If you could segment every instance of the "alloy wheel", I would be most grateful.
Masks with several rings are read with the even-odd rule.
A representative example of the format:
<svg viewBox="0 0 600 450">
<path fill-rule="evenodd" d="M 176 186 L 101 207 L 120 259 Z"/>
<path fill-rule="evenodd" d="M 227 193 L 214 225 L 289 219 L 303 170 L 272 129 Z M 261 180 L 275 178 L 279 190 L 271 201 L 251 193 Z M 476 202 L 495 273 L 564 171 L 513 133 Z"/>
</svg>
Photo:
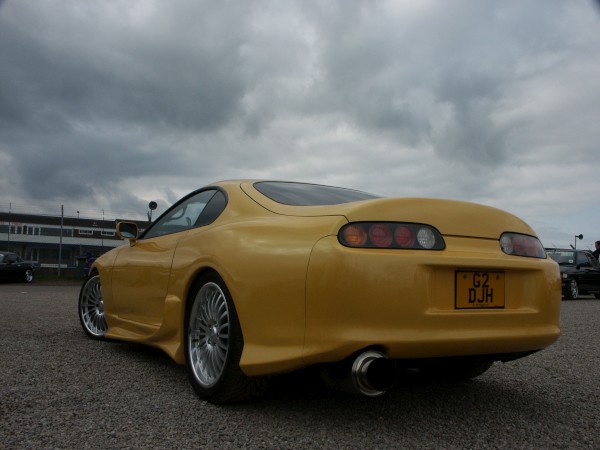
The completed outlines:
<svg viewBox="0 0 600 450">
<path fill-rule="evenodd" d="M 93 337 L 100 338 L 104 336 L 108 328 L 105 318 L 104 311 L 104 304 L 102 296 L 100 281 L 100 277 L 96 275 L 88 280 L 84 285 L 81 292 L 79 302 L 79 311 L 81 322 L 86 332 Z"/>
<path fill-rule="evenodd" d="M 214 386 L 222 377 L 225 367 L 229 350 L 230 314 L 225 294 L 215 282 L 208 282 L 201 287 L 197 294 L 189 317 L 188 348 L 191 365 L 193 373 L 199 384 L 207 388 Z"/>
</svg>

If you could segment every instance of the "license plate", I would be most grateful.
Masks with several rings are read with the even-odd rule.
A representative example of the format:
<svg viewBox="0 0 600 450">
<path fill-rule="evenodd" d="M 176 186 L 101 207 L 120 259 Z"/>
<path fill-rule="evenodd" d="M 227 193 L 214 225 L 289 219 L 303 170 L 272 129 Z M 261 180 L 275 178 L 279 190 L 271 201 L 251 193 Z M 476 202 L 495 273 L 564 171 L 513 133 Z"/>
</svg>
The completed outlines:
<svg viewBox="0 0 600 450">
<path fill-rule="evenodd" d="M 501 308 L 505 307 L 505 299 L 504 290 L 505 284 L 503 272 L 473 271 L 457 271 L 455 277 L 455 309 Z"/>
</svg>

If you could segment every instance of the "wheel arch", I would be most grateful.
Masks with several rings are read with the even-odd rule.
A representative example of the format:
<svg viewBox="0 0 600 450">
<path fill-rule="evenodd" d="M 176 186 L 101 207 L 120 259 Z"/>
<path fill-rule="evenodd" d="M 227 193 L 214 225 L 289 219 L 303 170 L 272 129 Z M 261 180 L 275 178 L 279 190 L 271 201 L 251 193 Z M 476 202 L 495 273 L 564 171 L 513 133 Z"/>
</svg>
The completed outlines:
<svg viewBox="0 0 600 450">
<path fill-rule="evenodd" d="M 181 345 L 183 349 L 184 345 L 185 333 L 190 307 L 192 300 L 191 296 L 198 283 L 206 276 L 213 274 L 220 278 L 228 292 L 235 309 L 237 312 L 237 307 L 234 294 L 232 294 L 228 277 L 224 276 L 220 271 L 212 266 L 205 266 L 199 267 L 189 279 L 186 285 L 184 293 L 181 297 L 181 301 L 183 302 L 183 307 L 181 316 L 180 329 L 183 331 Z M 243 337 L 243 329 L 242 331 L 242 339 Z"/>
<path fill-rule="evenodd" d="M 197 271 L 188 284 L 188 288 L 185 294 L 186 301 L 184 309 L 183 340 L 184 361 L 189 378 L 196 393 L 202 398 L 213 403 L 228 403 L 248 400 L 260 396 L 266 388 L 266 381 L 258 377 L 248 377 L 239 366 L 244 345 L 244 341 L 233 298 L 223 276 L 215 269 L 208 267 Z"/>
<path fill-rule="evenodd" d="M 182 300 L 184 303 L 184 317 L 182 317 L 182 326 L 184 326 L 187 315 L 189 309 L 190 301 L 190 297 L 192 292 L 194 288 L 201 279 L 206 276 L 210 274 L 214 274 L 220 277 L 223 281 L 229 290 L 228 284 L 224 278 L 218 270 L 211 266 L 202 266 L 196 270 L 190 278 L 186 285 L 184 293 L 182 296 Z"/>
</svg>

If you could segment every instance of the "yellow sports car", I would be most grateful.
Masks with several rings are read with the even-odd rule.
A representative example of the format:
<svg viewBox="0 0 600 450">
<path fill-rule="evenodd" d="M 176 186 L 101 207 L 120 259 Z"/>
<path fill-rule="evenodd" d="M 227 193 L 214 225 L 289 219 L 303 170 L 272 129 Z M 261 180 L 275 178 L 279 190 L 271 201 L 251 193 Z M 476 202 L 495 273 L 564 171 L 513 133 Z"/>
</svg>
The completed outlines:
<svg viewBox="0 0 600 450">
<path fill-rule="evenodd" d="M 140 234 L 135 223 L 117 223 L 117 234 L 130 242 L 96 259 L 82 288 L 77 309 L 83 329 L 92 338 L 132 341 L 158 347 L 187 369 L 192 386 L 200 397 L 215 403 L 236 402 L 256 398 L 264 392 L 268 376 L 311 366 L 322 368 L 325 379 L 333 386 L 371 396 L 382 395 L 393 383 L 397 370 L 415 369 L 430 377 L 452 380 L 469 379 L 486 371 L 495 361 L 507 361 L 528 355 L 553 343 L 560 335 L 561 280 L 558 265 L 548 257 L 531 227 L 513 215 L 491 207 L 457 201 L 416 198 L 383 198 L 355 190 L 292 182 L 239 180 L 214 183 L 182 198 Z"/>
</svg>

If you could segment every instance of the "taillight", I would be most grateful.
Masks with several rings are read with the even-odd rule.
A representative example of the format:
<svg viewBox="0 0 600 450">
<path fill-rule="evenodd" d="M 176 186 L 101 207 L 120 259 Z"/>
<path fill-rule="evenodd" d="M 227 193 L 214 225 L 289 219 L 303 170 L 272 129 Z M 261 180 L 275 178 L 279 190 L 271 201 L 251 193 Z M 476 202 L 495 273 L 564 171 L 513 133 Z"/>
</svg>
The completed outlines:
<svg viewBox="0 0 600 450">
<path fill-rule="evenodd" d="M 338 239 L 342 245 L 355 248 L 377 248 L 400 249 L 441 250 L 445 248 L 445 244 L 441 235 L 436 229 L 429 225 L 408 223 L 376 222 L 361 222 L 348 224 L 342 227 L 338 235 Z"/>
<path fill-rule="evenodd" d="M 374 246 L 378 247 L 383 248 L 389 247 L 392 243 L 393 239 L 393 235 L 390 227 L 385 224 L 375 224 L 368 229 L 368 235 L 370 239 Z"/>
<path fill-rule="evenodd" d="M 344 238 L 348 245 L 352 247 L 360 247 L 364 246 L 367 241 L 367 232 L 362 228 L 356 225 L 349 225 L 344 228 Z"/>
<path fill-rule="evenodd" d="M 546 253 L 540 241 L 535 237 L 527 235 L 515 233 L 503 233 L 500 239 L 500 245 L 503 252 L 510 255 L 521 256 L 545 259 L 546 257 Z"/>
<path fill-rule="evenodd" d="M 401 225 L 396 228 L 394 234 L 395 240 L 399 247 L 404 248 L 410 248 L 414 246 L 415 242 L 415 235 L 412 229 L 405 225 Z"/>
</svg>

